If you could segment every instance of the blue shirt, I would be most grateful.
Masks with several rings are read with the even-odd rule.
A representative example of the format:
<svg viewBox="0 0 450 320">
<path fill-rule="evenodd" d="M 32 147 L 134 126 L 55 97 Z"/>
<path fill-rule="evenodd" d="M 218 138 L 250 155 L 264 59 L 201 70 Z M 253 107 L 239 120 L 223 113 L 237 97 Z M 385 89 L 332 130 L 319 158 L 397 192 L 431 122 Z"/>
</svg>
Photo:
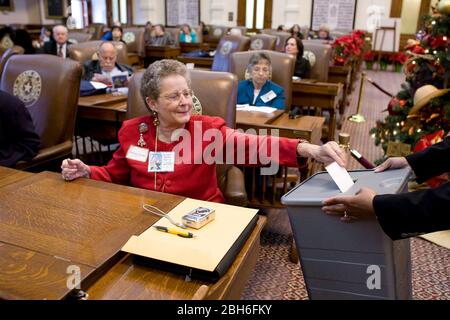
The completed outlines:
<svg viewBox="0 0 450 320">
<path fill-rule="evenodd" d="M 272 107 L 283 110 L 285 109 L 285 100 L 284 89 L 280 86 L 269 80 L 265 83 L 261 89 L 257 98 L 253 105 L 254 95 L 254 86 L 252 80 L 243 80 L 239 82 L 238 87 L 237 104 L 246 104 L 258 106 L 267 106 Z M 261 97 L 271 91 L 274 92 L 276 96 L 272 99 L 270 101 L 264 102 Z"/>
<path fill-rule="evenodd" d="M 191 31 L 190 34 L 191 39 L 190 43 L 196 43 L 197 41 L 197 36 L 195 32 L 193 31 Z M 183 43 L 187 42 L 186 41 L 186 36 L 182 31 L 179 36 L 179 41 Z"/>
</svg>

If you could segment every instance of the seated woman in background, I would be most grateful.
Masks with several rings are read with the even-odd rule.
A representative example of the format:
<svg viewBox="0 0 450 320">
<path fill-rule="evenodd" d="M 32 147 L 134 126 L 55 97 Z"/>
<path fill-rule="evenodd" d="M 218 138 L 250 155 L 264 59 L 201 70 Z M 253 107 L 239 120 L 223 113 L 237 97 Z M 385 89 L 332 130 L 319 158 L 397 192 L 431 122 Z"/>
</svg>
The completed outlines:
<svg viewBox="0 0 450 320">
<path fill-rule="evenodd" d="M 334 141 L 321 146 L 314 145 L 297 140 L 267 136 L 248 135 L 226 127 L 225 122 L 222 118 L 191 114 L 193 103 L 193 95 L 186 66 L 180 62 L 173 60 L 159 60 L 150 65 L 143 76 L 141 86 L 141 94 L 149 111 L 148 115 L 132 119 L 124 122 L 118 134 L 120 146 L 114 154 L 112 160 L 105 166 L 88 166 L 78 159 L 65 159 L 62 164 L 62 177 L 66 180 L 72 180 L 82 177 L 116 183 L 203 200 L 217 202 L 224 202 L 224 198 L 219 188 L 216 176 L 216 159 L 208 155 L 213 144 L 216 152 L 231 152 L 231 162 L 244 162 L 243 165 L 250 165 L 249 159 L 256 159 L 257 150 L 278 141 L 277 149 L 270 149 L 270 160 L 284 166 L 298 166 L 297 157 L 311 157 L 321 162 L 337 161 L 341 165 L 345 165 L 345 154 Z M 214 131 L 214 142 L 205 136 Z M 153 161 L 162 157 L 163 164 Z M 239 152 L 244 152 L 241 158 Z M 255 165 L 262 165 L 258 161 Z M 229 160 L 228 156 L 223 158 Z"/>
<path fill-rule="evenodd" d="M 300 77 L 301 79 L 305 78 L 309 78 L 310 76 L 311 67 L 309 61 L 303 57 L 304 49 L 302 41 L 299 38 L 291 36 L 286 41 L 285 48 L 285 52 L 295 56 L 296 60 L 295 68 L 294 72 L 294 76 Z"/>
<path fill-rule="evenodd" d="M 123 30 L 122 27 L 118 26 L 113 26 L 111 30 L 112 36 L 112 41 L 113 41 L 123 42 L 125 45 L 126 43 L 122 38 L 123 34 Z"/>
<path fill-rule="evenodd" d="M 318 32 L 317 38 L 321 40 L 325 40 L 332 41 L 333 39 L 330 35 L 330 28 L 326 25 L 321 25 Z"/>
<path fill-rule="evenodd" d="M 184 24 L 181 30 L 179 37 L 179 41 L 183 43 L 196 43 L 197 41 L 197 35 L 191 28 L 188 24 Z"/>
<path fill-rule="evenodd" d="M 285 109 L 285 97 L 283 88 L 269 80 L 272 72 L 271 62 L 269 56 L 264 53 L 256 53 L 251 56 L 247 69 L 250 79 L 240 81 L 238 85 L 238 89 L 237 104 L 247 104 L 257 106 L 268 106 L 280 109 Z"/>
<path fill-rule="evenodd" d="M 298 37 L 299 39 L 303 39 L 304 37 L 301 31 L 301 29 L 299 25 L 298 24 L 294 24 L 289 30 L 289 31 L 293 37 Z"/>
</svg>

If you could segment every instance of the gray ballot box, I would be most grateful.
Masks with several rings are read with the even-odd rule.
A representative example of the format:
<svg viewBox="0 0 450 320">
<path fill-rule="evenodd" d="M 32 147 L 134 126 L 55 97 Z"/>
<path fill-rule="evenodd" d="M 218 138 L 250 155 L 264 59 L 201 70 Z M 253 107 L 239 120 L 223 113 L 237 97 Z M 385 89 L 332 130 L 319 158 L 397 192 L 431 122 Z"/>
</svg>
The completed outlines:
<svg viewBox="0 0 450 320">
<path fill-rule="evenodd" d="M 371 170 L 348 171 L 355 184 L 346 192 L 342 194 L 328 172 L 319 172 L 301 183 L 281 198 L 281 202 L 287 206 L 288 213 L 301 263 L 308 294 L 310 299 L 412 299 L 410 248 L 409 239 L 392 241 L 383 231 L 376 218 L 356 220 L 348 223 L 342 222 L 339 216 L 326 215 L 321 209 L 323 199 L 338 195 L 353 195 L 362 187 L 368 187 L 380 194 L 394 194 L 406 192 L 410 169 L 406 168 L 375 173 Z"/>
</svg>

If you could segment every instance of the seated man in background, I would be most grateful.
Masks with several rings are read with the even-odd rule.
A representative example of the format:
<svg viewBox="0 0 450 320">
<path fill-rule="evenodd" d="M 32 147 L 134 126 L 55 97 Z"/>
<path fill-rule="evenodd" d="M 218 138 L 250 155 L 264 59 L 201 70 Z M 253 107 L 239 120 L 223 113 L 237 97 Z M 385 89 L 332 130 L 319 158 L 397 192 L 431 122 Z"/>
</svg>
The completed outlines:
<svg viewBox="0 0 450 320">
<path fill-rule="evenodd" d="M 247 104 L 257 106 L 268 106 L 280 109 L 285 109 L 285 97 L 283 88 L 269 80 L 272 72 L 271 62 L 269 56 L 264 53 L 256 53 L 251 56 L 247 69 L 250 79 L 240 81 L 238 85 L 238 91 L 237 104 Z"/>
<path fill-rule="evenodd" d="M 153 27 L 154 33 L 152 37 L 151 35 L 148 45 L 160 45 L 158 46 L 174 45 L 175 41 L 174 40 L 170 34 L 165 32 L 165 29 L 163 25 L 159 24 L 158 24 Z"/>
<path fill-rule="evenodd" d="M 49 54 L 56 55 L 63 58 L 69 58 L 68 51 L 68 46 L 72 44 L 68 39 L 68 29 L 62 25 L 58 25 L 53 28 L 53 33 L 52 37 L 49 41 L 44 43 L 44 53 Z"/>
<path fill-rule="evenodd" d="M 40 138 L 36 132 L 30 115 L 24 104 L 21 100 L 10 94 L 0 90 L 0 166 L 14 167 L 16 163 L 22 160 L 31 160 L 38 153 L 40 145 Z"/>
<path fill-rule="evenodd" d="M 115 47 L 112 42 L 103 42 L 99 47 L 97 54 L 98 56 L 98 60 L 90 60 L 84 63 L 84 73 L 82 79 L 85 80 L 92 81 L 101 82 L 107 85 L 111 85 L 113 76 L 122 74 L 127 71 L 129 77 L 134 71 L 128 66 L 120 64 L 116 62 L 117 58 L 117 51 Z"/>
</svg>

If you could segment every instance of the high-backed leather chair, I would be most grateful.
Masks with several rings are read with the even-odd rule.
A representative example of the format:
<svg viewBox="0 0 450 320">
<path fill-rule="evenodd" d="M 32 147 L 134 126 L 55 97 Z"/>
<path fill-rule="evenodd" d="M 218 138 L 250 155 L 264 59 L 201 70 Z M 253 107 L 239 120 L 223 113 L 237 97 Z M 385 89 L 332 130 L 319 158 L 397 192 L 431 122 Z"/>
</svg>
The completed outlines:
<svg viewBox="0 0 450 320">
<path fill-rule="evenodd" d="M 41 148 L 38 154 L 30 161 L 18 163 L 16 167 L 22 169 L 36 166 L 71 155 L 73 138 L 81 75 L 81 66 L 74 61 L 61 59 L 57 56 L 41 54 L 37 55 L 13 55 L 7 62 L 2 77 L 0 89 L 15 95 L 24 102 L 32 118 L 36 130 L 41 140 Z"/>
<path fill-rule="evenodd" d="M 230 72 L 230 57 L 232 53 L 241 51 L 245 51 L 249 49 L 250 43 L 250 38 L 244 36 L 226 35 L 221 38 L 216 50 L 216 51 L 211 69 L 213 71 L 221 71 Z"/>
<path fill-rule="evenodd" d="M 250 46 L 250 50 L 275 50 L 276 44 L 278 38 L 275 36 L 267 34 L 257 34 L 252 36 L 251 35 L 250 42 L 251 40 Z"/>
<path fill-rule="evenodd" d="M 277 37 L 278 38 L 276 42 L 275 49 L 276 51 L 283 52 L 285 51 L 285 46 L 286 40 L 292 35 L 288 32 L 282 32 L 272 29 L 264 29 L 260 31 L 262 32 L 260 33 L 272 35 Z"/>
<path fill-rule="evenodd" d="M 311 67 L 311 71 L 310 78 L 322 82 L 327 82 L 328 80 L 329 64 L 331 57 L 332 50 L 331 46 L 320 41 L 312 40 L 303 40 L 304 52 L 304 57 L 310 60 Z"/>
<path fill-rule="evenodd" d="M 237 93 L 237 79 L 235 75 L 229 73 L 198 70 L 193 70 L 189 70 L 191 79 L 192 88 L 196 97 L 198 98 L 202 106 L 202 114 L 214 116 L 218 116 L 224 119 L 228 127 L 235 128 L 236 109 L 235 105 Z M 225 197 L 227 203 L 244 207 L 247 203 L 247 197 L 242 172 L 236 167 L 232 165 L 217 165 L 217 177 L 219 186 Z M 134 74 L 129 82 L 129 88 L 127 118 L 132 118 L 148 114 L 148 110 L 145 106 L 144 101 L 140 93 L 140 88 L 142 77 L 144 73 L 143 71 Z"/>
<path fill-rule="evenodd" d="M 198 27 L 192 27 L 192 30 L 195 31 L 195 32 L 197 36 L 197 42 L 199 43 L 203 43 L 204 39 L 203 41 L 203 34 L 201 26 L 196 26 Z"/>
<path fill-rule="evenodd" d="M 105 26 L 103 23 L 93 23 L 88 26 L 88 33 L 92 34 L 92 40 L 99 40 L 103 34 L 103 30 Z"/>
<path fill-rule="evenodd" d="M 174 46 L 179 47 L 179 42 L 180 28 L 176 27 L 167 27 L 166 29 L 165 27 L 165 32 L 169 33 L 174 41 Z"/>
<path fill-rule="evenodd" d="M 19 54 L 24 54 L 25 51 L 23 47 L 15 45 L 14 46 L 6 50 L 2 55 L 0 59 L 0 82 L 1 80 L 1 76 L 2 74 L 7 61 L 13 56 Z"/>
<path fill-rule="evenodd" d="M 94 41 L 89 41 L 77 44 L 69 45 L 69 57 L 74 60 L 83 63 L 88 60 L 97 59 L 96 54 L 100 45 L 103 41 L 99 40 Z M 122 42 L 114 42 L 114 45 L 117 51 L 118 56 L 117 57 L 117 62 L 123 64 L 128 64 L 128 53 L 127 46 Z"/>
<path fill-rule="evenodd" d="M 85 42 L 91 40 L 92 36 L 92 34 L 88 34 L 90 33 L 75 31 L 77 32 L 71 31 L 69 31 L 68 36 L 68 40 L 73 43 L 75 44 Z"/>
<path fill-rule="evenodd" d="M 239 80 L 245 80 L 245 73 L 251 56 L 257 52 L 262 52 L 268 55 L 271 60 L 272 68 L 272 75 L 271 80 L 277 84 L 284 88 L 286 106 L 286 110 L 289 111 L 292 100 L 292 77 L 295 65 L 295 59 L 291 55 L 274 51 L 264 50 L 257 50 L 259 51 L 236 52 L 231 55 L 231 73 L 236 74 Z"/>
<path fill-rule="evenodd" d="M 203 37 L 203 41 L 207 43 L 208 43 L 210 49 L 215 49 L 217 46 L 221 38 L 226 35 L 230 27 L 214 25 L 209 25 L 208 27 L 209 33 Z"/>
<path fill-rule="evenodd" d="M 231 28 L 230 28 L 229 32 L 230 34 L 234 34 L 244 36 L 246 35 L 247 29 L 245 26 L 235 26 Z M 238 33 L 236 32 L 240 32 L 240 34 Z M 235 32 L 237 33 L 234 33 Z"/>
<path fill-rule="evenodd" d="M 123 34 L 122 38 L 127 44 L 127 49 L 129 57 L 132 54 L 136 54 L 140 57 L 144 57 L 145 55 L 145 43 L 144 38 L 145 28 L 142 28 L 135 27 L 131 28 L 124 28 L 123 30 Z"/>
</svg>

